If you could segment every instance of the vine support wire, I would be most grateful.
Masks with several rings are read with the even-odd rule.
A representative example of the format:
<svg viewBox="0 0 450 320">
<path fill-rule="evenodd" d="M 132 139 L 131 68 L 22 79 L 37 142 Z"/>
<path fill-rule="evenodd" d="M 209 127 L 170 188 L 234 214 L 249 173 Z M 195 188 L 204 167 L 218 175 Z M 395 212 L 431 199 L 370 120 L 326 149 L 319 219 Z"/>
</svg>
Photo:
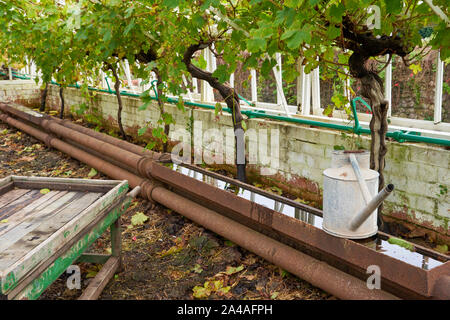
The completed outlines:
<svg viewBox="0 0 450 320">
<path fill-rule="evenodd" d="M 120 61 L 122 68 L 123 69 L 127 79 L 128 85 L 128 87 L 133 93 L 137 93 L 136 92 L 132 84 L 132 81 L 130 67 L 128 62 L 129 61 L 125 59 Z"/>
<path fill-rule="evenodd" d="M 438 52 L 437 62 L 436 79 L 435 85 L 436 85 L 435 91 L 434 120 L 434 124 L 439 124 L 442 120 L 442 107 L 443 85 L 444 62 L 440 60 L 440 52 Z"/>
<path fill-rule="evenodd" d="M 387 68 L 386 66 L 385 75 L 385 98 L 388 102 L 388 112 L 387 116 L 391 118 L 392 112 L 392 59 L 390 59 L 388 55 L 386 58 L 389 62 Z"/>
</svg>

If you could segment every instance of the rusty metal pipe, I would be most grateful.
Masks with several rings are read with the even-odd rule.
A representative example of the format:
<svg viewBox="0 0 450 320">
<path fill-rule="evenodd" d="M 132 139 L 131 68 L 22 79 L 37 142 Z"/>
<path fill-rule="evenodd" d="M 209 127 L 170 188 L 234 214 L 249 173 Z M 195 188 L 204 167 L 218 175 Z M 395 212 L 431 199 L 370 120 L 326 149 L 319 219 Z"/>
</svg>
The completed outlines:
<svg viewBox="0 0 450 320">
<path fill-rule="evenodd" d="M 79 132 L 99 140 L 136 154 L 142 156 L 144 155 L 156 160 L 160 158 L 162 154 L 138 146 L 128 142 L 90 129 L 73 123 L 69 120 L 64 120 L 40 113 L 34 112 L 36 115 L 19 110 L 4 103 L 0 103 L 0 108 L 3 112 L 11 114 L 23 120 L 25 120 L 37 125 L 42 126 L 42 122 L 45 120 L 53 121 L 63 126 Z"/>
<path fill-rule="evenodd" d="M 220 212 L 220 214 L 224 214 L 223 210 L 235 212 L 239 217 L 235 220 L 241 222 L 241 215 L 244 219 L 247 216 L 262 225 L 270 225 L 271 229 L 279 230 L 282 234 L 286 234 L 296 239 L 300 237 L 304 243 L 312 244 L 314 248 L 317 246 L 328 252 L 340 252 L 341 248 L 341 244 L 335 246 L 336 240 L 331 243 L 327 242 L 329 239 L 319 230 L 315 231 L 315 228 L 311 227 L 311 235 L 309 232 L 305 239 L 304 233 L 298 233 L 299 223 L 298 221 L 288 221 L 289 219 L 282 215 L 264 211 L 256 204 L 244 199 L 239 199 L 226 192 L 220 193 L 220 197 L 218 197 L 217 189 L 204 184 L 190 178 L 174 172 L 168 168 L 159 165 L 154 161 L 150 167 L 154 179 L 161 181 L 179 189 L 177 192 L 181 191 L 184 197 L 189 197 L 191 194 L 196 195 L 192 198 L 201 197 L 202 204 L 209 202 L 212 206 L 208 205 L 212 212 Z M 26 130 L 26 127 L 22 127 L 16 126 L 12 120 L 19 121 L 2 114 L 3 119 L 11 118 L 4 122 L 6 122 L 44 141 L 50 140 L 47 136 L 51 137 L 52 141 L 57 139 L 31 126 L 27 126 L 29 131 Z M 141 179 L 142 193 L 147 199 L 152 200 L 152 189 L 156 187 L 155 183 L 148 180 Z M 67 151 L 61 150 L 78 159 L 89 164 L 93 167 L 96 167 L 76 155 L 80 153 L 78 147 L 69 145 L 63 141 L 59 141 L 66 144 Z M 110 164 L 111 168 L 115 169 L 108 173 L 101 169 L 99 170 L 116 179 L 127 179 L 125 178 L 114 174 L 117 169 L 121 170 L 130 174 L 129 172 L 116 166 Z M 343 244 L 342 250 L 350 247 L 355 250 L 355 253 L 363 250 L 351 242 Z M 421 282 L 416 286 L 407 285 L 406 287 L 411 289 L 415 292 L 422 292 Z M 185 199 L 190 202 L 185 203 L 186 208 L 187 207 L 191 206 L 192 201 Z M 100 160 L 100 154 L 96 157 L 89 155 L 95 159 Z M 270 219 L 270 223 L 264 222 L 265 218 Z M 392 275 L 388 275 L 389 281 L 392 281 Z M 57 144 L 48 144 L 57 148 L 58 148 Z M 246 228 L 252 230 L 253 226 L 245 227 Z M 394 265 L 395 260 L 388 262 Z M 170 205 L 160 202 L 170 208 Z M 222 234 L 219 231 L 213 230 L 220 234 Z M 71 151 L 69 147 L 75 148 Z M 346 254 L 346 261 L 349 257 Z M 387 256 L 383 258 L 389 260 Z M 268 234 L 270 240 L 271 234 Z M 70 142 L 73 140 L 66 139 Z M 85 151 L 89 151 L 90 147 Z M 221 205 L 225 205 L 222 209 Z M 235 222 L 240 225 L 242 223 Z M 322 248 L 319 244 L 323 244 Z M 37 119 L 31 119 L 35 121 Z M 257 227 L 255 230 L 259 230 Z M 440 294 L 442 290 L 438 292 Z M 321 241 L 316 242 L 321 239 Z"/>
<path fill-rule="evenodd" d="M 133 153 L 97 139 L 90 136 L 63 126 L 51 120 L 45 119 L 42 122 L 42 128 L 66 139 L 70 140 L 83 146 L 91 149 L 115 160 L 122 162 L 126 165 L 138 171 L 140 175 L 151 179 L 150 171 L 152 159 L 143 156 L 139 156 Z"/>
<path fill-rule="evenodd" d="M 50 147 L 57 149 L 90 166 L 114 179 L 124 180 L 128 180 L 129 185 L 133 188 L 137 186 L 141 186 L 141 195 L 150 200 L 149 196 L 154 185 L 149 181 L 111 164 L 82 150 L 75 147 L 53 136 L 13 118 L 5 114 L 0 114 L 0 120 L 11 125 L 40 140 Z"/>
<path fill-rule="evenodd" d="M 4 112 L 17 117 L 23 120 L 25 120 L 36 125 L 40 126 L 44 115 L 33 111 L 36 115 L 34 115 L 31 113 L 27 113 L 12 107 L 7 104 L 3 103 L 0 102 L 0 110 Z"/>
<path fill-rule="evenodd" d="M 45 131 L 53 133 L 58 136 L 66 139 L 105 155 L 117 161 L 121 162 L 137 171 L 143 177 L 151 178 L 151 165 L 153 159 L 158 159 L 161 154 L 148 151 L 145 156 L 142 150 L 140 155 L 117 146 L 110 143 L 115 143 L 118 145 L 125 145 L 116 142 L 126 142 L 115 138 L 115 140 L 109 139 L 100 140 L 97 138 L 104 135 L 101 134 L 97 136 L 95 131 L 85 128 L 69 124 L 65 127 L 59 123 L 66 123 L 60 119 L 47 116 L 37 117 L 11 107 L 5 104 L 0 104 L 0 110 L 16 116 L 22 119 L 42 127 Z M 126 144 L 135 147 L 130 149 L 140 149 L 140 147 L 130 143 Z M 71 127 L 77 128 L 77 130 L 71 129 Z M 114 138 L 109 136 L 105 137 Z"/>
<path fill-rule="evenodd" d="M 79 132 L 92 137 L 96 139 L 110 144 L 137 155 L 142 156 L 147 156 L 157 161 L 163 154 L 156 152 L 152 151 L 140 146 L 131 143 L 111 136 L 103 133 L 92 130 L 76 124 L 68 120 L 62 120 L 55 117 L 49 116 L 52 120 L 63 126 Z"/>
<path fill-rule="evenodd" d="M 225 237 L 247 249 L 274 263 L 305 280 L 342 299 L 396 299 L 398 298 L 386 292 L 377 290 L 373 291 L 368 289 L 364 282 L 332 267 L 327 264 L 302 253 L 288 246 L 274 240 L 198 204 L 180 196 L 160 186 L 156 186 L 150 192 L 149 196 L 156 201 L 184 215 L 188 218 Z M 47 143 L 51 146 L 93 167 L 115 179 L 127 179 L 132 187 L 143 185 L 143 179 L 110 164 L 52 136 L 11 117 L 5 114 L 1 114 L 0 119 L 5 122 Z"/>
<path fill-rule="evenodd" d="M 162 187 L 155 187 L 151 195 L 154 200 L 194 221 L 199 224 L 245 248 L 312 284 L 341 299 L 399 299 L 386 291 L 368 289 L 366 283 L 327 264 L 253 230 L 183 197 Z"/>
</svg>

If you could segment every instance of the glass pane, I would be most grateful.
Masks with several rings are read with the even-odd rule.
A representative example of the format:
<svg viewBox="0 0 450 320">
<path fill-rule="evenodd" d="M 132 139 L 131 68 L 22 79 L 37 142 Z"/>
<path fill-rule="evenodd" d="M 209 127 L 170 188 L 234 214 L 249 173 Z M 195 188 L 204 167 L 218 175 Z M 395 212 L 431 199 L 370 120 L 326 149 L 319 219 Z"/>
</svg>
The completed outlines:
<svg viewBox="0 0 450 320">
<path fill-rule="evenodd" d="M 434 108 L 435 88 L 437 61 L 437 51 L 432 50 L 421 61 L 414 63 L 421 68 L 408 67 L 404 64 L 401 58 L 397 56 L 393 57 L 392 74 L 392 116 L 413 119 L 417 119 L 433 121 L 434 117 Z"/>
</svg>

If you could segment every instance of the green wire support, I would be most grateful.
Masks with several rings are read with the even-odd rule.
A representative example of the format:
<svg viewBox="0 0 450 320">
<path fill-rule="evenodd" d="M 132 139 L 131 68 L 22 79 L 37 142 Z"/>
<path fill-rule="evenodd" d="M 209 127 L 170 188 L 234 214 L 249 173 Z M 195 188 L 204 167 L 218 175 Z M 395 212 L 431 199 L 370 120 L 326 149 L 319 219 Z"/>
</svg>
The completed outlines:
<svg viewBox="0 0 450 320">
<path fill-rule="evenodd" d="M 156 99 L 158 99 L 158 94 L 157 89 L 155 84 L 156 82 L 156 85 L 158 80 L 154 80 L 151 82 L 151 86 L 154 92 Z"/>
<path fill-rule="evenodd" d="M 357 134 L 361 134 L 360 133 L 363 128 L 360 125 L 359 120 L 357 115 L 356 106 L 356 101 L 360 101 L 371 113 L 372 111 L 372 110 L 368 103 L 365 101 L 360 97 L 357 97 L 351 100 L 351 106 L 353 113 L 355 123 L 353 131 Z"/>
<path fill-rule="evenodd" d="M 14 71 L 12 71 L 13 78 L 14 77 L 20 79 L 27 80 L 31 80 L 31 77 L 29 77 L 25 75 L 23 75 Z"/>
<path fill-rule="evenodd" d="M 157 90 L 155 84 L 156 82 L 157 84 L 157 80 L 153 80 L 151 83 L 151 86 L 154 92 L 156 98 L 158 98 L 158 95 Z M 250 106 L 254 107 L 255 105 L 255 104 L 250 102 L 239 94 L 238 93 L 238 97 L 245 102 Z"/>
<path fill-rule="evenodd" d="M 371 107 L 360 97 L 357 97 L 351 100 L 351 105 L 355 122 L 354 126 L 336 124 L 305 119 L 293 117 L 280 116 L 268 114 L 261 110 L 255 111 L 245 110 L 240 112 L 250 118 L 263 118 L 318 127 L 326 128 L 336 130 L 355 133 L 359 135 L 364 134 L 370 135 L 372 130 L 361 127 L 357 115 L 355 102 L 359 101 L 363 103 L 365 107 L 372 111 Z M 407 141 L 441 145 L 446 147 L 450 147 L 450 140 L 421 136 L 418 132 L 397 130 L 393 132 L 391 131 L 386 133 L 386 137 L 392 138 L 399 142 L 403 142 Z M 215 110 L 215 106 L 204 104 L 185 101 L 184 104 L 188 106 L 198 107 L 211 110 Z M 106 93 L 115 94 L 115 90 L 107 90 L 88 87 L 89 90 Z M 127 92 L 128 91 L 121 91 L 121 95 L 139 98 L 142 96 L 141 95 Z M 168 98 L 167 101 L 175 104 L 179 102 L 179 99 Z M 223 111 L 230 113 L 232 112 L 229 108 L 224 108 Z M 68 87 L 80 88 L 80 85 L 69 85 Z M 157 100 L 157 93 L 155 97 L 150 96 L 150 99 Z M 53 84 L 60 85 L 52 81 L 51 83 Z"/>
<path fill-rule="evenodd" d="M 108 88 L 108 90 L 111 94 L 113 91 L 111 89 L 110 85 L 109 84 L 108 78 L 109 77 L 105 76 L 105 80 Z"/>
<path fill-rule="evenodd" d="M 238 93 L 238 97 L 245 102 L 250 106 L 255 107 L 255 104 L 250 102 L 243 97 L 239 94 Z"/>
</svg>

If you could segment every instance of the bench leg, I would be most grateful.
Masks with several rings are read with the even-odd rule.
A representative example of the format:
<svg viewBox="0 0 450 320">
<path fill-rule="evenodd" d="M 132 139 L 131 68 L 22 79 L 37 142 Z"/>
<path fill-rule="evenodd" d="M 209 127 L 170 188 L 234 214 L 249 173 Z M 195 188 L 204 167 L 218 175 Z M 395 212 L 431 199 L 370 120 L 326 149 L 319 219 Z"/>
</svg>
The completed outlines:
<svg viewBox="0 0 450 320">
<path fill-rule="evenodd" d="M 79 298 L 79 300 L 97 300 L 101 293 L 108 283 L 114 276 L 114 274 L 122 270 L 122 258 L 121 251 L 122 247 L 121 238 L 121 228 L 120 217 L 110 226 L 111 244 L 111 254 L 102 268 L 83 293 Z M 108 258 L 104 255 L 97 255 L 93 254 L 90 258 L 101 259 Z M 89 255 L 85 254 L 84 259 L 89 260 Z"/>
<path fill-rule="evenodd" d="M 119 266 L 119 257 L 111 257 L 106 263 L 84 291 L 82 295 L 80 296 L 78 300 L 97 300 L 108 283 L 114 276 Z"/>
<path fill-rule="evenodd" d="M 122 251 L 121 232 L 121 228 L 120 217 L 110 226 L 111 238 L 111 255 L 114 257 L 118 257 L 119 263 L 118 268 L 118 272 L 122 271 L 123 267 L 122 262 L 122 256 L 121 249 Z"/>
</svg>

